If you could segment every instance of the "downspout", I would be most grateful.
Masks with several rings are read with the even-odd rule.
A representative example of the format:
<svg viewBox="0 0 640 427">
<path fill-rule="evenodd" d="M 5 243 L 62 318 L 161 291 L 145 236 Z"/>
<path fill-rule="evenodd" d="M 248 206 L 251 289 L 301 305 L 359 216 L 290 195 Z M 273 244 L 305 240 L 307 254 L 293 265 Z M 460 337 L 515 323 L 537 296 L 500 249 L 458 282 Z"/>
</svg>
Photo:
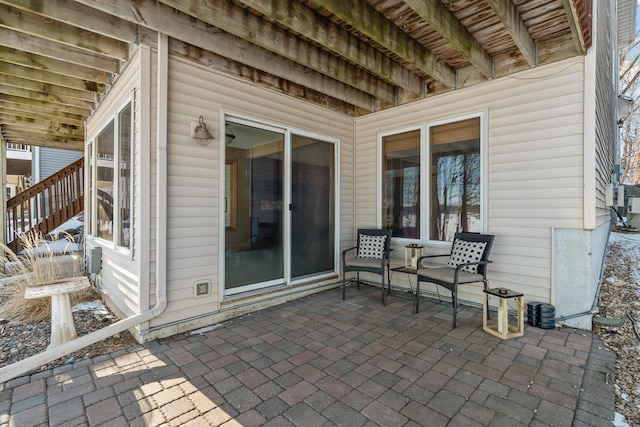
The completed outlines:
<svg viewBox="0 0 640 427">
<path fill-rule="evenodd" d="M 158 80 L 157 101 L 158 111 L 156 147 L 157 151 L 156 172 L 157 170 L 156 237 L 156 304 L 149 309 L 99 330 L 75 339 L 38 354 L 9 365 L 0 368 L 0 384 L 8 381 L 38 368 L 46 363 L 127 330 L 152 319 L 162 313 L 166 306 L 166 168 L 166 124 L 168 65 L 168 36 L 158 33 Z"/>
</svg>

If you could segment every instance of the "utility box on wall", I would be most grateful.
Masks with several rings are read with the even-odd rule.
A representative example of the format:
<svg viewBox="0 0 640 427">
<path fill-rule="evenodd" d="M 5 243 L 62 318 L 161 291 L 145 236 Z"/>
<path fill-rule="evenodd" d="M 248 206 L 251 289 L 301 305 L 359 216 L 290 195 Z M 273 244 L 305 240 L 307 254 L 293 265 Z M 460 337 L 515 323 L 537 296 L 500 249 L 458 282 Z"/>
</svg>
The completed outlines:
<svg viewBox="0 0 640 427">
<path fill-rule="evenodd" d="M 101 268 L 101 251 L 102 253 L 101 247 L 88 247 L 86 253 L 86 268 L 88 273 L 92 274 L 96 274 L 100 272 Z"/>
</svg>

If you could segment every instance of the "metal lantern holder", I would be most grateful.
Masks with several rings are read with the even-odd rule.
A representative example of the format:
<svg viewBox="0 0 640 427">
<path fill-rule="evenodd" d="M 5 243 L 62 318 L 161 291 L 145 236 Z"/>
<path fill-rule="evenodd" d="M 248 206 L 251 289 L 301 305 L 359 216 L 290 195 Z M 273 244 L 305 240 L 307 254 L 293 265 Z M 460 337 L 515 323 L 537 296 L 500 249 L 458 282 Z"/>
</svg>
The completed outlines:
<svg viewBox="0 0 640 427">
<path fill-rule="evenodd" d="M 417 269 L 417 262 L 420 257 L 424 255 L 424 246 L 420 244 L 412 244 L 405 246 L 405 268 L 415 270 Z"/>
</svg>

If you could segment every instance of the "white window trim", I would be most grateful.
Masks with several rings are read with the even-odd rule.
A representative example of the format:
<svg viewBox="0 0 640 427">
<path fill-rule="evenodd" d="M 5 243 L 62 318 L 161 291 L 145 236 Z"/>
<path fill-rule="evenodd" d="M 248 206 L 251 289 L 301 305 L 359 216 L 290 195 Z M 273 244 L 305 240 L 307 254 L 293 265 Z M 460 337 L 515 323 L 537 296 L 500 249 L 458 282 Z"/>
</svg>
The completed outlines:
<svg viewBox="0 0 640 427">
<path fill-rule="evenodd" d="M 392 240 L 397 243 L 403 245 L 417 243 L 421 243 L 422 239 L 424 227 L 423 217 L 423 186 L 422 177 L 425 166 L 425 161 L 423 149 L 425 138 L 425 132 L 424 125 L 415 125 L 384 132 L 379 132 L 377 138 L 377 170 L 376 174 L 377 186 L 377 193 L 376 198 L 377 202 L 376 223 L 377 228 L 382 228 L 383 192 L 383 175 L 382 171 L 383 167 L 383 139 L 386 137 L 418 130 L 420 131 L 420 200 L 420 238 L 416 239 L 397 237 L 393 237 Z"/>
<path fill-rule="evenodd" d="M 129 105 L 131 109 L 131 121 L 130 125 L 131 133 L 131 151 L 130 155 L 133 168 L 134 124 L 134 113 L 135 113 L 132 94 L 122 100 L 110 115 L 106 116 L 101 124 L 87 140 L 87 146 L 92 143 L 93 149 L 93 153 L 88 154 L 92 156 L 93 166 L 89 172 L 93 191 L 91 195 L 91 204 L 92 212 L 88 212 L 91 217 L 91 230 L 87 231 L 87 236 L 91 237 L 93 241 L 101 246 L 114 249 L 130 257 L 132 253 L 131 247 L 127 248 L 118 244 L 119 236 L 121 229 L 119 198 L 120 189 L 115 180 L 120 176 L 116 169 L 119 171 L 120 159 L 120 114 Z M 97 220 L 97 185 L 96 187 L 98 161 L 97 154 L 98 150 L 97 145 L 97 138 L 112 122 L 114 126 L 114 136 L 113 155 L 114 173 L 113 198 L 114 202 L 113 217 L 113 241 L 111 241 L 101 238 L 96 235 Z M 131 220 L 130 226 L 131 230 L 130 241 L 130 246 L 133 246 L 133 220 L 134 216 L 132 211 L 130 216 Z M 129 204 L 132 210 L 134 209 L 133 189 L 132 187 L 129 197 Z M 131 186 L 134 181 L 132 175 Z"/>
<path fill-rule="evenodd" d="M 378 132 L 377 139 L 377 162 L 376 171 L 377 191 L 376 198 L 377 202 L 376 217 L 377 228 L 382 228 L 382 208 L 383 178 L 382 174 L 383 162 L 383 138 L 389 136 L 416 130 L 420 130 L 420 163 L 421 167 L 420 180 L 420 197 L 421 201 L 420 212 L 420 239 L 413 239 L 393 237 L 393 241 L 398 244 L 403 245 L 414 243 L 424 243 L 433 246 L 450 246 L 451 242 L 430 239 L 429 233 L 430 209 L 430 191 L 429 182 L 430 176 L 429 151 L 429 133 L 431 127 L 474 118 L 480 118 L 480 196 L 481 232 L 485 233 L 487 229 L 488 149 L 487 125 L 488 109 L 445 118 L 383 132 Z"/>
<path fill-rule="evenodd" d="M 425 123 L 425 142 L 423 146 L 425 153 L 425 167 L 428 169 L 421 181 L 421 191 L 423 191 L 426 205 L 423 215 L 423 219 L 425 226 L 424 233 L 426 234 L 421 235 L 424 241 L 430 245 L 446 245 L 450 246 L 452 242 L 436 240 L 431 239 L 429 235 L 430 203 L 431 202 L 429 181 L 430 177 L 430 163 L 426 160 L 430 158 L 430 130 L 432 127 L 475 118 L 480 118 L 480 195 L 481 233 L 485 233 L 487 229 L 487 189 L 488 182 L 487 175 L 488 167 L 486 127 L 487 110 L 478 112 L 465 114 L 439 120 Z"/>
</svg>

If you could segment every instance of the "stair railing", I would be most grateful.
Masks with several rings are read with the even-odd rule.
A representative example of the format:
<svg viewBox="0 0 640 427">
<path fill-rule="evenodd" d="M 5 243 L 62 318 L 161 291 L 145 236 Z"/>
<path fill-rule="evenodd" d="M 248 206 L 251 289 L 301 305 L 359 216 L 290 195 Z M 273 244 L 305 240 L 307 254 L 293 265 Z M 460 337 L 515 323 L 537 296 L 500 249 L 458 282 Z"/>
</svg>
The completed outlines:
<svg viewBox="0 0 640 427">
<path fill-rule="evenodd" d="M 22 248 L 22 234 L 29 232 L 35 232 L 43 236 L 63 224 L 84 209 L 84 191 L 83 187 L 84 173 L 84 158 L 80 159 L 55 173 L 49 177 L 35 184 L 7 201 L 7 246 L 17 254 Z"/>
</svg>

